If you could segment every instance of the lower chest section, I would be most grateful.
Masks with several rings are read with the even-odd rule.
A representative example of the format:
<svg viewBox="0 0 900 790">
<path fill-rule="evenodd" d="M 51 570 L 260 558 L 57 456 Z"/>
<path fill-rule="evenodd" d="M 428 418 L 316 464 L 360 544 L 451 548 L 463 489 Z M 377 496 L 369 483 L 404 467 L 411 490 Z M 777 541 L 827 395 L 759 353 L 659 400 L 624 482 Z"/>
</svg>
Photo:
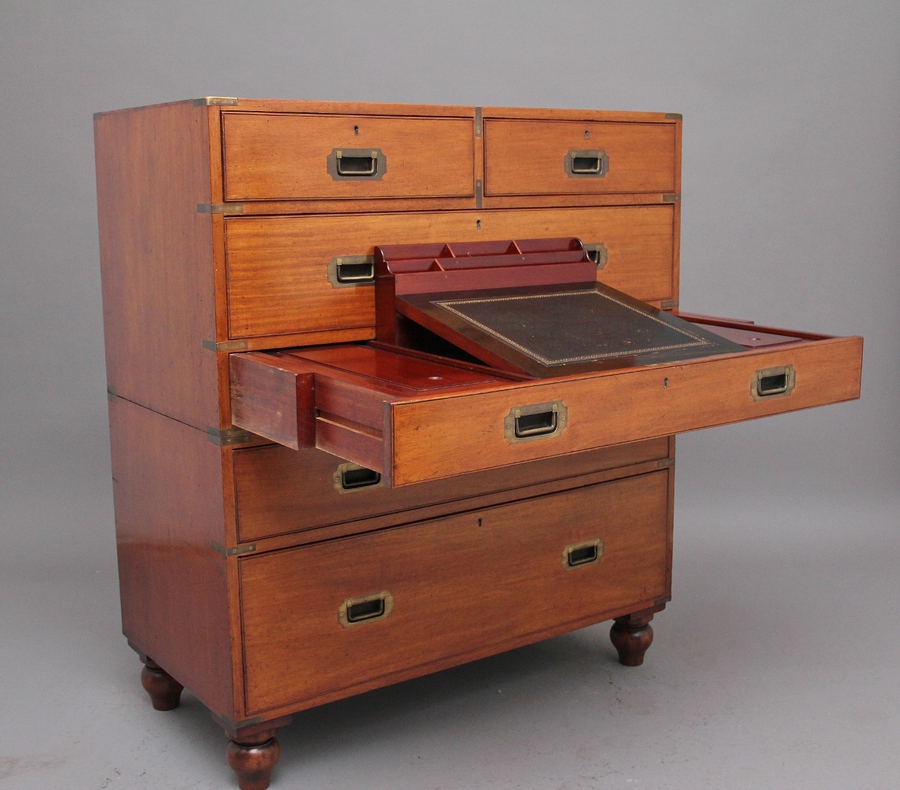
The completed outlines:
<svg viewBox="0 0 900 790">
<path fill-rule="evenodd" d="M 298 709 L 452 665 L 656 604 L 670 593 L 671 548 L 668 469 L 371 533 L 316 543 L 242 560 L 239 567 L 246 712 L 253 715 L 285 707 Z"/>
</svg>

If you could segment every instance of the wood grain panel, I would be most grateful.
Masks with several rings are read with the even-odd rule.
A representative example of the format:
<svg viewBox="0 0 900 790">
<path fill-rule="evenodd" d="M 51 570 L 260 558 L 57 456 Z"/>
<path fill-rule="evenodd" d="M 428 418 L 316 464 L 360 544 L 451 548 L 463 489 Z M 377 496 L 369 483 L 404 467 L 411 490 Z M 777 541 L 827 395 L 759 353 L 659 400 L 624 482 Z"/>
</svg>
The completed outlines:
<svg viewBox="0 0 900 790">
<path fill-rule="evenodd" d="M 454 656 L 459 664 L 473 651 L 499 652 L 504 641 L 523 635 L 539 635 L 562 624 L 608 619 L 640 601 L 651 601 L 668 596 L 667 472 L 663 471 L 393 530 L 327 542 L 241 561 L 240 567 L 248 713 L 257 712 L 294 702 L 300 707 L 317 696 L 385 684 L 392 673 L 416 667 L 427 673 L 429 664 Z M 341 626 L 337 613 L 343 601 L 385 590 L 393 595 L 393 609 L 388 617 L 349 627 Z M 595 564 L 567 570 L 562 563 L 565 546 L 598 538 L 604 542 L 603 558 Z"/>
<path fill-rule="evenodd" d="M 272 365 L 264 366 L 253 364 L 252 354 L 232 354 L 229 359 L 231 390 L 232 420 L 235 426 L 241 427 L 296 450 L 314 446 L 315 437 L 312 417 L 315 413 L 315 399 L 312 374 L 288 371 Z"/>
<path fill-rule="evenodd" d="M 123 630 L 134 647 L 151 657 L 217 714 L 234 719 L 232 683 L 232 645 L 225 557 L 213 550 L 212 543 L 226 544 L 221 449 L 208 441 L 205 433 L 120 398 L 110 402 L 111 449 Z"/>
<path fill-rule="evenodd" d="M 204 430 L 206 425 L 220 426 L 216 354 L 202 348 L 202 341 L 216 339 L 211 215 L 196 212 L 197 204 L 210 202 L 210 181 L 207 109 L 188 102 L 101 114 L 94 122 L 102 284 L 108 384 L 125 398 Z"/>
<path fill-rule="evenodd" d="M 500 120 L 485 119 L 484 124 L 485 168 L 485 195 L 579 194 L 608 193 L 675 193 L 677 186 L 676 128 L 673 124 L 579 122 L 574 121 Z M 565 159 L 571 151 L 600 150 L 608 157 L 608 170 L 604 176 L 572 176 L 565 169 Z"/>
<path fill-rule="evenodd" d="M 392 485 L 397 486 L 531 460 L 782 413 L 859 397 L 862 351 L 862 338 L 839 338 L 797 344 L 772 351 L 757 351 L 630 370 L 610 371 L 569 379 L 510 385 L 499 391 L 393 403 L 391 424 L 393 451 Z M 504 421 L 512 408 L 561 400 L 568 409 L 568 426 L 556 437 L 513 444 L 504 437 Z M 783 365 L 794 365 L 797 384 L 788 396 L 754 400 L 750 387 L 756 371 Z"/>
<path fill-rule="evenodd" d="M 390 118 L 360 115 L 311 115 L 232 112 L 222 112 L 224 144 L 224 190 L 226 200 L 351 199 L 474 196 L 474 118 Z M 328 171 L 328 156 L 336 149 L 380 150 L 385 158 L 383 170 L 376 173 L 377 177 L 359 177 L 337 180 Z"/>
<path fill-rule="evenodd" d="M 605 243 L 609 262 L 597 275 L 600 280 L 641 300 L 652 301 L 673 298 L 672 268 L 676 245 L 674 230 L 676 209 L 670 205 L 558 209 L 502 210 L 483 212 L 422 212 L 403 214 L 273 217 L 230 217 L 226 219 L 229 331 L 232 339 L 375 326 L 375 299 L 373 286 L 334 288 L 327 278 L 328 263 L 336 256 L 374 255 L 375 245 L 483 241 L 510 239 L 577 237 L 586 243 Z"/>
</svg>

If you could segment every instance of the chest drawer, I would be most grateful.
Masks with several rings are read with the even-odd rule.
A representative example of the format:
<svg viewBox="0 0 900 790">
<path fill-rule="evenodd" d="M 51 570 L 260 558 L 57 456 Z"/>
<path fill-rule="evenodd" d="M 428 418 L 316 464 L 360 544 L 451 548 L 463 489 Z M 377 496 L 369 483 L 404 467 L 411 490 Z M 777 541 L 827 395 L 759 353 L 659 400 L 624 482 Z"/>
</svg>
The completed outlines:
<svg viewBox="0 0 900 790">
<path fill-rule="evenodd" d="M 505 119 L 485 119 L 484 125 L 485 167 L 485 196 L 556 194 L 671 193 L 678 190 L 678 162 L 675 125 L 671 123 L 650 123 Z"/>
<path fill-rule="evenodd" d="M 526 381 L 510 381 L 491 376 L 490 369 L 462 370 L 456 365 L 421 360 L 376 345 L 316 348 L 277 353 L 251 352 L 230 355 L 233 424 L 294 449 L 313 446 L 380 472 L 388 485 L 398 487 L 736 422 L 859 397 L 862 339 L 786 334 L 777 329 L 778 344 L 738 352 Z"/>
<path fill-rule="evenodd" d="M 457 197 L 474 196 L 474 120 L 470 118 L 401 118 L 358 115 L 222 112 L 224 192 L 227 201 Z"/>
<path fill-rule="evenodd" d="M 298 451 L 275 445 L 236 450 L 233 457 L 239 540 L 245 543 L 267 537 L 380 516 L 393 516 L 399 521 L 416 519 L 401 515 L 408 509 L 445 506 L 462 499 L 518 489 L 535 484 L 667 458 L 669 451 L 669 439 L 663 438 L 550 460 L 524 464 L 512 470 L 497 470 L 399 489 L 383 486 L 379 474 L 342 461 L 334 456 L 311 448 Z"/>
<path fill-rule="evenodd" d="M 356 215 L 267 217 L 228 217 L 226 221 L 228 319 L 229 335 L 233 339 L 343 328 L 375 327 L 375 310 L 373 254 L 376 245 L 442 242 L 448 238 L 464 241 L 516 238 L 533 233 L 547 237 L 576 236 L 586 243 L 604 244 L 607 260 L 598 275 L 605 283 L 645 301 L 672 299 L 676 230 L 676 214 L 672 205 L 618 207 L 445 212 Z M 351 275 L 345 278 L 338 272 L 349 264 Z M 373 274 L 370 279 L 354 279 L 359 275 Z"/>
<path fill-rule="evenodd" d="M 287 704 L 300 705 L 329 693 L 338 696 L 389 682 L 392 676 L 420 667 L 423 674 L 437 661 L 449 665 L 539 639 L 552 629 L 558 632 L 615 616 L 667 596 L 670 555 L 667 513 L 668 472 L 654 473 L 377 533 L 321 543 L 240 561 L 240 577 L 248 715 Z"/>
</svg>

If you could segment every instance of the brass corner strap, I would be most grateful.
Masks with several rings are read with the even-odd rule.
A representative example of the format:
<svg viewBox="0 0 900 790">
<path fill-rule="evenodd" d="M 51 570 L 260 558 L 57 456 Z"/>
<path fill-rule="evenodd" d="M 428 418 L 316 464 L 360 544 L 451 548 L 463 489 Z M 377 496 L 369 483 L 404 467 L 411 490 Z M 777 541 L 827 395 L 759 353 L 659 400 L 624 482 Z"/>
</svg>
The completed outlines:
<svg viewBox="0 0 900 790">
<path fill-rule="evenodd" d="M 256 551 L 256 544 L 246 544 L 233 547 L 227 548 L 216 542 L 212 542 L 212 547 L 216 552 L 221 554 L 226 557 L 234 556 L 244 554 L 251 553 Z"/>
<path fill-rule="evenodd" d="M 198 203 L 196 207 L 197 213 L 212 214 L 239 214 L 244 212 L 244 208 L 243 204 L 237 203 L 229 203 L 209 204 Z"/>
<path fill-rule="evenodd" d="M 238 97 L 228 97 L 208 96 L 206 97 L 195 98 L 193 101 L 194 106 L 234 106 L 238 105 Z"/>
<path fill-rule="evenodd" d="M 221 429 L 211 426 L 207 426 L 206 433 L 208 441 L 219 446 L 228 446 L 247 443 L 253 441 L 253 434 L 243 429 L 234 427 L 226 429 Z"/>
<path fill-rule="evenodd" d="M 224 341 L 217 342 L 210 340 L 203 340 L 201 343 L 203 349 L 218 352 L 232 352 L 248 350 L 248 341 L 244 340 Z"/>
</svg>

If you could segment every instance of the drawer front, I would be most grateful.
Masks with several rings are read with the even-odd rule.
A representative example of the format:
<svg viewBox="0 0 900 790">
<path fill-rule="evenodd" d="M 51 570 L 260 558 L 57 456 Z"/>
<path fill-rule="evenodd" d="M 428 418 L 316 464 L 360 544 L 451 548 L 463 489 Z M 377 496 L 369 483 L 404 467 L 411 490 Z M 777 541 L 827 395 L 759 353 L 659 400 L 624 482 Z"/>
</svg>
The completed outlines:
<svg viewBox="0 0 900 790">
<path fill-rule="evenodd" d="M 229 336 L 235 339 L 344 328 L 375 327 L 375 292 L 372 283 L 346 287 L 334 283 L 333 271 L 338 259 L 358 259 L 373 255 L 375 245 L 457 242 L 523 238 L 576 236 L 587 244 L 602 243 L 607 249 L 606 263 L 597 275 L 605 283 L 645 301 L 673 299 L 676 239 L 676 217 L 673 205 L 469 212 L 283 217 L 230 217 L 226 219 L 228 316 Z"/>
<path fill-rule="evenodd" d="M 484 121 L 485 169 L 485 196 L 559 194 L 672 193 L 678 190 L 678 165 L 676 124 L 516 120 L 495 120 Z"/>
<path fill-rule="evenodd" d="M 313 199 L 429 198 L 474 196 L 474 118 L 398 118 L 355 115 L 322 115 L 222 112 L 225 200 L 236 201 Z"/>
<path fill-rule="evenodd" d="M 686 360 L 522 382 L 491 381 L 457 386 L 443 382 L 443 376 L 420 373 L 421 363 L 404 362 L 407 373 L 399 374 L 404 355 L 369 346 L 353 347 L 356 355 L 395 371 L 397 378 L 384 379 L 358 373 L 364 368 L 346 363 L 347 349 L 274 353 L 252 352 L 230 355 L 233 424 L 296 449 L 313 446 L 380 472 L 391 486 L 398 487 L 653 438 L 859 398 L 863 339 L 791 336 L 779 330 L 786 342 L 782 345 Z M 448 379 L 459 371 L 447 365 Z"/>
<path fill-rule="evenodd" d="M 665 458 L 668 454 L 668 439 L 659 439 L 551 460 L 520 465 L 513 470 L 506 469 L 456 477 L 452 480 L 394 489 L 381 485 L 380 476 L 357 469 L 332 455 L 313 449 L 295 450 L 275 445 L 236 450 L 233 456 L 239 539 L 243 542 L 376 516 L 403 512 L 409 509 L 452 502 L 464 498 Z"/>
<path fill-rule="evenodd" d="M 667 596 L 670 555 L 667 514 L 668 472 L 655 473 L 372 534 L 322 543 L 240 561 L 247 714 L 254 714 L 268 709 L 391 682 L 391 675 L 419 667 L 426 674 L 429 665 L 454 656 L 452 663 L 463 663 L 470 655 L 497 652 L 571 623 L 574 627 L 616 616 Z M 365 615 L 367 597 L 388 592 L 387 615 L 345 625 L 340 613 L 347 600 Z M 590 545 L 599 539 L 598 560 L 571 568 L 563 557 L 567 547 Z"/>
<path fill-rule="evenodd" d="M 389 427 L 390 449 L 386 461 L 395 487 L 460 471 L 468 472 L 524 461 L 731 423 L 858 398 L 860 389 L 862 344 L 860 337 L 797 343 L 773 350 L 755 351 L 555 380 L 550 379 L 497 391 L 393 403 Z M 505 427 L 516 409 L 526 414 L 535 406 L 545 411 L 552 403 L 566 408 L 567 420 L 562 429 L 528 442 L 511 442 Z M 785 392 L 760 398 L 753 390 L 764 371 L 789 371 L 793 382 Z"/>
</svg>

